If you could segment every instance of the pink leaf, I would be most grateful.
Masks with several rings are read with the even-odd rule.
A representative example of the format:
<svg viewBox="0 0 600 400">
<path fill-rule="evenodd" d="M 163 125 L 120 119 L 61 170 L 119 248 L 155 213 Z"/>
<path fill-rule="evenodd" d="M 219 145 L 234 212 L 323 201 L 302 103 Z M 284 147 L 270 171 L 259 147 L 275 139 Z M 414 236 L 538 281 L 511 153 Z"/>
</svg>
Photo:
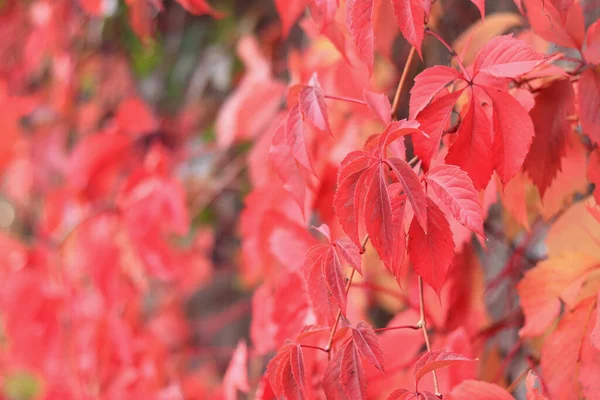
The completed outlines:
<svg viewBox="0 0 600 400">
<path fill-rule="evenodd" d="M 600 19 L 598 19 L 588 27 L 587 31 L 586 40 L 586 47 L 583 53 L 585 60 L 590 63 L 595 64 L 600 64 Z"/>
<path fill-rule="evenodd" d="M 462 400 L 466 399 L 481 400 L 514 400 L 513 396 L 504 389 L 499 386 L 498 385 L 486 382 L 473 380 L 465 380 L 457 386 L 453 388 L 451 392 L 446 396 L 448 400 Z"/>
<path fill-rule="evenodd" d="M 360 321 L 357 325 L 356 329 L 352 329 L 353 340 L 356 347 L 363 357 L 365 358 L 378 369 L 383 372 L 384 371 L 383 362 L 383 353 L 380 347 L 379 340 L 372 327 L 364 321 Z"/>
<path fill-rule="evenodd" d="M 364 90 L 363 93 L 363 97 L 368 106 L 370 110 L 383 124 L 388 125 L 391 121 L 391 105 L 388 98 L 385 94 L 381 93 L 377 93 Z"/>
<path fill-rule="evenodd" d="M 600 114 L 598 111 L 600 108 L 600 72 L 598 68 L 592 68 L 584 71 L 581 75 L 578 84 L 578 95 L 579 115 L 584 134 L 587 134 L 595 144 L 600 144 Z"/>
<path fill-rule="evenodd" d="M 426 196 L 422 186 L 418 177 L 409 165 L 403 160 L 396 158 L 385 159 L 386 164 L 388 164 L 395 174 L 403 188 L 404 192 L 412 207 L 418 222 L 426 234 L 428 230 L 427 217 L 428 219 L 428 210 Z"/>
<path fill-rule="evenodd" d="M 413 371 L 416 389 L 418 388 L 418 384 L 421 378 L 426 374 L 437 369 L 445 367 L 458 362 L 475 361 L 457 353 L 448 352 L 444 350 L 438 350 L 436 351 L 431 351 L 424 354 L 415 364 Z"/>
<path fill-rule="evenodd" d="M 427 208 L 428 212 L 427 223 L 428 231 L 426 234 L 417 221 L 413 220 L 409 229 L 408 253 L 414 269 L 417 274 L 439 294 L 445 282 L 448 269 L 452 261 L 454 254 L 454 245 L 452 232 L 444 214 L 431 199 L 427 198 Z"/>
<path fill-rule="evenodd" d="M 430 170 L 427 176 L 427 181 L 436 194 L 452 212 L 457 221 L 474 232 L 484 236 L 483 227 L 483 211 L 479 201 L 478 193 L 475 189 L 471 180 L 467 174 L 459 168 L 455 166 L 440 164 Z"/>
<path fill-rule="evenodd" d="M 392 2 L 398 25 L 403 35 L 410 44 L 416 48 L 417 52 L 421 55 L 421 49 L 424 33 L 424 24 L 425 12 L 422 0 L 392 0 Z"/>
<path fill-rule="evenodd" d="M 370 74 L 373 72 L 374 56 L 374 50 L 373 15 L 373 0 L 348 0 L 346 3 L 346 21 L 351 35 L 358 49 L 361 58 L 367 66 Z"/>
<path fill-rule="evenodd" d="M 493 76 L 510 78 L 519 76 L 530 71 L 542 62 L 544 57 L 523 41 L 513 38 L 511 34 L 497 37 L 485 44 L 478 54 L 473 64 L 474 75 L 483 72 Z"/>
<path fill-rule="evenodd" d="M 450 83 L 462 76 L 460 72 L 450 67 L 437 65 L 433 67 L 428 68 L 415 77 L 415 82 L 411 92 L 409 107 L 409 119 L 415 119 L 418 115 L 431 101 L 437 93 Z"/>
<path fill-rule="evenodd" d="M 349 238 L 345 237 L 336 240 L 334 244 L 337 249 L 342 256 L 349 264 L 355 270 L 362 275 L 361 265 L 362 261 L 361 257 L 360 250 Z"/>
<path fill-rule="evenodd" d="M 305 117 L 314 127 L 323 132 L 332 134 L 329 124 L 327 113 L 327 107 L 325 103 L 324 96 L 316 75 L 315 73 L 311 79 L 308 86 L 304 87 L 300 92 L 299 99 L 300 109 Z"/>
</svg>

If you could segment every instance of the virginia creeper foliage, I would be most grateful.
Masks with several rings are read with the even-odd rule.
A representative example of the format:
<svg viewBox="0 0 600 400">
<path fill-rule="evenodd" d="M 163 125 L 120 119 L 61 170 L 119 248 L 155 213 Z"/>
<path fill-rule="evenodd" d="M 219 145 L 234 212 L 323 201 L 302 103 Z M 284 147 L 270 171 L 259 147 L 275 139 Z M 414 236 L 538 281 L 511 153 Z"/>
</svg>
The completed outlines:
<svg viewBox="0 0 600 400">
<path fill-rule="evenodd" d="M 3 181 L 0 212 L 2 254 L 0 302 L 0 399 L 259 399 L 263 400 L 470 399 L 578 400 L 600 398 L 600 37 L 600 4 L 591 0 L 514 0 L 512 12 L 500 11 L 491 0 L 264 0 L 271 15 L 260 23 L 236 22 L 233 2 L 138 0 L 7 0 L 0 4 L 0 102 L 2 109 L 0 165 Z M 211 65 L 217 47 L 183 86 L 189 91 L 167 111 L 155 93 L 175 91 L 177 75 L 191 64 L 187 58 L 173 67 L 172 54 L 191 46 L 184 38 L 190 20 L 230 46 L 234 39 L 238 63 L 230 92 L 207 101 L 192 90 L 218 91 L 222 69 L 234 70 L 234 62 Z M 227 202 L 224 195 L 234 181 L 244 196 L 239 218 L 210 219 Z M 459 33 L 447 28 L 443 15 L 460 11 L 473 16 Z M 194 160 L 217 154 L 213 173 L 203 180 Z M 223 244 L 223 232 L 234 219 L 240 246 Z M 229 292 L 242 299 L 217 312 Z M 152 71 L 150 53 L 166 62 Z M 120 25 L 126 32 L 128 45 L 118 42 Z M 229 325 L 249 323 L 240 333 Z"/>
</svg>

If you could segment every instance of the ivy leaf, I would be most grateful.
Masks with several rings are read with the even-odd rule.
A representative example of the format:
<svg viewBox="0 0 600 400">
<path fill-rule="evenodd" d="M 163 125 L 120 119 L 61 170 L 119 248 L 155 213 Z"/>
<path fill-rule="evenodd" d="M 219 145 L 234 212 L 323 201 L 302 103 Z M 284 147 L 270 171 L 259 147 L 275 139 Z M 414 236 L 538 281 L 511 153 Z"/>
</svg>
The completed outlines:
<svg viewBox="0 0 600 400">
<path fill-rule="evenodd" d="M 240 341 L 237 346 L 223 379 L 224 394 L 226 399 L 236 399 L 238 390 L 244 393 L 248 393 L 250 389 L 248 381 L 248 373 L 247 369 L 248 355 L 247 346 L 244 341 Z"/>
<path fill-rule="evenodd" d="M 586 46 L 583 52 L 584 57 L 586 61 L 592 64 L 600 64 L 600 19 L 598 19 L 588 27 L 587 31 L 586 40 Z"/>
<path fill-rule="evenodd" d="M 341 255 L 349 264 L 355 270 L 362 275 L 361 265 L 362 261 L 359 247 L 356 246 L 350 239 L 346 237 L 342 237 L 337 239 L 334 243 L 335 248 L 338 250 Z"/>
<path fill-rule="evenodd" d="M 600 67 L 586 69 L 580 76 L 578 84 L 578 96 L 579 116 L 582 127 L 585 134 L 589 135 L 590 139 L 597 144 L 600 144 L 600 114 L 598 110 L 600 106 Z"/>
<path fill-rule="evenodd" d="M 418 385 L 421 378 L 426 374 L 437 369 L 445 367 L 455 363 L 469 361 L 475 361 L 460 354 L 441 350 L 431 351 L 424 354 L 415 364 L 413 371 L 415 386 L 418 390 Z"/>
<path fill-rule="evenodd" d="M 404 37 L 417 51 L 421 56 L 421 47 L 424 35 L 424 27 L 425 11 L 423 1 L 417 0 L 392 0 L 392 2 L 398 25 Z"/>
<path fill-rule="evenodd" d="M 299 96 L 299 102 L 302 113 L 307 120 L 316 128 L 322 132 L 332 135 L 327 114 L 327 108 L 322 90 L 315 73 L 309 81 L 309 85 L 301 89 Z"/>
<path fill-rule="evenodd" d="M 450 67 L 437 65 L 426 69 L 415 77 L 409 103 L 409 115 L 410 119 L 416 119 L 419 114 L 431 101 L 436 95 L 440 91 L 450 83 L 457 79 L 461 78 L 462 74 L 457 70 Z"/>
<path fill-rule="evenodd" d="M 475 189 L 471 180 L 467 174 L 459 168 L 455 166 L 441 164 L 431 169 L 427 175 L 427 181 L 436 194 L 452 212 L 457 221 L 472 231 L 482 236 L 485 236 L 483 230 L 483 210 L 479 201 L 478 193 Z"/>
<path fill-rule="evenodd" d="M 550 86 L 541 90 L 535 100 L 535 106 L 529 113 L 532 119 L 535 133 L 530 149 L 523 164 L 523 168 L 538 188 L 542 198 L 561 168 L 561 161 L 566 155 L 566 148 L 569 135 L 571 131 L 571 123 L 568 117 L 573 113 L 575 97 L 572 85 L 568 79 L 554 81 Z"/>
<path fill-rule="evenodd" d="M 355 345 L 352 340 L 348 340 L 336 353 L 329 363 L 325 371 L 323 382 L 323 387 L 327 400 L 342 400 L 353 399 L 362 400 L 367 398 L 367 382 L 364 368 L 360 359 Z"/>
<path fill-rule="evenodd" d="M 385 94 L 381 93 L 377 93 L 365 90 L 363 92 L 363 98 L 373 115 L 375 115 L 382 123 L 386 125 L 390 124 L 391 120 L 391 105 L 388 98 Z"/>
<path fill-rule="evenodd" d="M 267 374 L 272 388 L 275 394 L 279 396 L 283 396 L 288 399 L 306 399 L 306 381 L 304 360 L 301 345 L 289 341 L 270 362 L 267 367 Z"/>
<path fill-rule="evenodd" d="M 496 77 L 513 78 L 528 72 L 541 63 L 544 59 L 543 55 L 538 53 L 523 41 L 516 39 L 511 35 L 505 35 L 496 37 L 485 44 L 478 54 L 473 65 L 474 76 L 480 73 L 485 73 Z"/>
<path fill-rule="evenodd" d="M 475 188 L 479 190 L 485 188 L 491 176 L 493 170 L 491 144 L 492 144 L 492 128 L 490 120 L 484 107 L 471 98 L 466 115 L 463 118 L 457 133 L 457 138 L 450 148 L 446 158 L 446 162 L 457 166 L 467 172 L 474 184 Z"/>
<path fill-rule="evenodd" d="M 385 160 L 386 163 L 392 170 L 402 186 L 405 194 L 412 207 L 418 222 L 426 234 L 428 230 L 427 220 L 428 214 L 427 201 L 425 193 L 421 184 L 419 178 L 409 164 L 402 160 L 397 158 L 390 158 Z"/>
<path fill-rule="evenodd" d="M 514 400 L 514 397 L 504 389 L 498 385 L 482 381 L 470 380 L 466 380 L 455 386 L 449 394 L 443 397 L 452 400 L 462 400 L 466 399 L 481 400 Z"/>
<path fill-rule="evenodd" d="M 291 28 L 304 11 L 310 0 L 274 0 L 277 11 L 282 21 L 282 26 L 283 36 L 287 37 Z"/>
<path fill-rule="evenodd" d="M 361 355 L 365 358 L 374 366 L 381 371 L 384 372 L 383 361 L 383 353 L 380 346 L 378 337 L 372 327 L 364 321 L 360 321 L 357 325 L 355 329 L 352 329 L 352 335 L 354 343 Z"/>
<path fill-rule="evenodd" d="M 506 184 L 521 168 L 529 150 L 533 139 L 534 133 L 533 123 L 527 112 L 519 102 L 509 94 L 505 92 L 497 90 L 487 90 L 488 95 L 490 96 L 493 102 L 493 122 L 494 136 L 492 146 L 494 166 L 503 184 Z"/>
<path fill-rule="evenodd" d="M 369 71 L 369 75 L 373 73 L 374 57 L 374 44 L 373 21 L 373 5 L 374 0 L 348 0 L 346 3 L 346 22 L 350 33 L 358 50 L 361 58 L 367 66 Z"/>
<path fill-rule="evenodd" d="M 409 229 L 408 253 L 416 273 L 439 294 L 446 279 L 447 272 L 454 255 L 454 245 L 452 232 L 444 214 L 431 199 L 427 198 L 427 204 L 428 216 L 427 221 L 428 231 L 426 234 L 417 221 L 413 220 Z"/>
</svg>

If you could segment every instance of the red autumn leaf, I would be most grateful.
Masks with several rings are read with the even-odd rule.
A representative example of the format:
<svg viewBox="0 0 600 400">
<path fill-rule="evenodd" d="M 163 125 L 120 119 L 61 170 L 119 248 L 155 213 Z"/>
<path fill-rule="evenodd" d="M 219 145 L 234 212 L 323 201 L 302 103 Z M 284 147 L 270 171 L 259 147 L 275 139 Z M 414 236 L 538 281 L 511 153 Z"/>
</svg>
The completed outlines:
<svg viewBox="0 0 600 400">
<path fill-rule="evenodd" d="M 291 28 L 304 11 L 310 1 L 308 0 L 275 0 L 275 5 L 278 13 L 282 21 L 282 25 L 283 35 L 285 38 L 288 35 Z"/>
<path fill-rule="evenodd" d="M 600 20 L 597 20 L 589 26 L 587 30 L 586 39 L 586 46 L 583 52 L 584 57 L 586 61 L 592 64 L 600 64 Z"/>
<path fill-rule="evenodd" d="M 409 229 L 408 253 L 416 273 L 439 294 L 445 282 L 448 269 L 452 261 L 454 254 L 454 246 L 452 232 L 446 218 L 443 213 L 432 200 L 428 198 L 427 203 L 428 214 L 427 221 L 428 231 L 426 234 L 417 221 L 413 220 Z"/>
<path fill-rule="evenodd" d="M 377 150 L 374 154 L 379 157 L 385 157 L 387 148 L 391 143 L 402 137 L 413 133 L 422 134 L 418 129 L 419 125 L 417 121 L 410 121 L 403 119 L 405 120 L 395 121 L 391 122 L 379 136 Z M 369 144 L 365 144 L 365 151 L 367 146 Z"/>
<path fill-rule="evenodd" d="M 471 0 L 471 1 L 478 9 L 480 13 L 482 20 L 484 19 L 485 15 L 485 0 Z"/>
<path fill-rule="evenodd" d="M 457 133 L 457 138 L 450 148 L 446 158 L 447 163 L 459 166 L 463 170 L 467 172 L 474 184 L 475 188 L 479 190 L 485 188 L 491 176 L 493 167 L 491 147 L 492 143 L 492 128 L 490 119 L 484 107 L 472 99 L 469 105 L 466 114 L 463 118 Z"/>
<path fill-rule="evenodd" d="M 307 253 L 304 266 L 304 273 L 308 285 L 310 298 L 316 311 L 321 317 L 330 322 L 335 319 L 335 311 L 330 307 L 325 307 L 327 302 L 331 302 L 339 307 L 339 308 L 345 316 L 346 308 L 346 300 L 345 281 L 341 263 L 337 255 L 333 246 L 320 244 L 312 247 Z"/>
<path fill-rule="evenodd" d="M 117 111 L 116 117 L 117 123 L 122 132 L 132 137 L 137 137 L 153 133 L 158 127 L 158 122 L 146 104 L 141 100 L 137 98 L 132 98 L 122 102 Z"/>
<path fill-rule="evenodd" d="M 361 57 L 367 66 L 369 71 L 369 76 L 373 72 L 374 56 L 374 49 L 373 16 L 373 4 L 374 0 L 348 0 L 346 3 L 346 24 Z"/>
<path fill-rule="evenodd" d="M 485 73 L 496 77 L 511 78 L 524 74 L 532 70 L 543 61 L 544 57 L 524 42 L 515 38 L 510 34 L 505 36 L 499 36 L 487 42 L 479 52 L 473 64 L 473 69 L 475 77 L 479 73 Z"/>
<path fill-rule="evenodd" d="M 439 400 L 439 397 L 432 393 L 426 391 L 422 392 L 412 392 L 405 389 L 397 389 L 389 395 L 388 400 Z"/>
<path fill-rule="evenodd" d="M 391 105 L 388 98 L 385 94 L 381 93 L 377 93 L 365 90 L 363 93 L 363 97 L 368 106 L 370 110 L 382 123 L 386 125 L 390 124 L 391 120 Z"/>
<path fill-rule="evenodd" d="M 324 96 L 316 75 L 315 73 L 311 78 L 309 85 L 305 87 L 300 91 L 299 100 L 300 109 L 305 118 L 316 128 L 322 132 L 332 134 L 329 124 L 327 113 L 327 107 L 325 103 Z"/>
<path fill-rule="evenodd" d="M 498 385 L 482 381 L 470 380 L 466 380 L 461 383 L 452 389 L 452 391 L 443 397 L 452 400 L 462 400 L 466 399 L 481 400 L 514 400 L 513 396 L 504 389 Z"/>
<path fill-rule="evenodd" d="M 523 164 L 523 168 L 538 188 L 542 197 L 560 170 L 562 160 L 566 155 L 567 138 L 571 131 L 571 123 L 568 117 L 573 114 L 575 97 L 571 83 L 566 79 L 554 81 L 550 86 L 541 90 L 535 100 L 535 106 L 530 112 L 535 132 L 535 135 L 528 154 Z"/>
<path fill-rule="evenodd" d="M 362 261 L 361 257 L 360 250 L 350 239 L 346 237 L 342 237 L 337 239 L 334 243 L 335 248 L 339 251 L 340 255 L 347 261 L 352 268 L 362 275 L 362 271 L 361 267 Z"/>
<path fill-rule="evenodd" d="M 421 56 L 421 46 L 423 41 L 425 16 L 424 2 L 419 0 L 392 0 L 392 2 L 398 25 L 403 35 L 406 39 L 417 51 Z"/>
<path fill-rule="evenodd" d="M 378 337 L 372 327 L 364 321 L 361 321 L 357 324 L 356 329 L 352 329 L 353 342 L 363 358 L 367 359 L 371 364 L 381 371 L 384 372 L 383 359 L 383 354 L 380 346 Z"/>
<path fill-rule="evenodd" d="M 407 198 L 411 205 L 416 218 L 422 229 L 427 233 L 428 231 L 428 226 L 427 222 L 428 212 L 427 202 L 425 193 L 418 177 L 411 167 L 403 160 L 396 158 L 390 158 L 385 160 L 386 164 L 391 168 L 402 187 Z"/>
<path fill-rule="evenodd" d="M 185 9 L 189 12 L 196 15 L 203 15 L 207 14 L 213 17 L 218 18 L 222 18 L 223 14 L 215 10 L 208 4 L 206 0 L 175 0 Z"/>
<path fill-rule="evenodd" d="M 272 388 L 275 394 L 291 400 L 302 399 L 306 399 L 306 381 L 304 361 L 301 345 L 295 343 L 287 343 L 270 362 L 267 368 L 267 374 Z"/>
<path fill-rule="evenodd" d="M 338 350 L 327 366 L 325 373 L 323 382 L 325 395 L 328 400 L 345 400 L 350 399 L 365 400 L 367 397 L 367 384 L 365 371 L 359 356 L 358 351 L 353 341 L 349 340 Z"/>
<path fill-rule="evenodd" d="M 529 150 L 533 139 L 534 133 L 533 123 L 527 112 L 516 99 L 506 92 L 490 89 L 487 91 L 493 102 L 493 126 L 494 136 L 492 146 L 494 167 L 498 174 L 503 184 L 506 184 L 521 168 Z"/>
<path fill-rule="evenodd" d="M 568 10 L 565 17 L 558 11 L 552 2 L 543 0 L 523 0 L 527 13 L 527 17 L 535 33 L 546 40 L 557 44 L 564 47 L 579 48 L 583 45 L 585 34 L 585 26 L 583 12 L 580 3 L 574 3 Z"/>
<path fill-rule="evenodd" d="M 455 166 L 441 164 L 431 169 L 427 175 L 427 181 L 436 194 L 452 212 L 455 219 L 463 225 L 479 235 L 484 236 L 483 227 L 483 211 L 479 201 L 478 193 L 475 189 L 471 180 L 467 174 L 459 168 Z"/>
<path fill-rule="evenodd" d="M 338 0 L 313 0 L 310 4 L 310 8 L 313 19 L 321 24 L 325 29 L 335 18 L 336 13 L 338 9 Z"/>
<path fill-rule="evenodd" d="M 436 351 L 431 351 L 424 354 L 415 364 L 413 371 L 415 386 L 418 390 L 418 385 L 421 378 L 426 374 L 437 369 L 445 367 L 460 362 L 475 361 L 471 359 L 459 354 L 442 350 L 438 350 Z"/>
<path fill-rule="evenodd" d="M 233 400 L 237 399 L 237 391 L 240 391 L 244 393 L 248 393 L 250 389 L 248 381 L 248 373 L 247 369 L 248 355 L 247 345 L 244 341 L 240 341 L 237 346 L 224 377 L 223 383 L 225 400 Z"/>
<path fill-rule="evenodd" d="M 596 185 L 593 193 L 597 204 L 600 204 L 600 150 L 596 149 L 596 150 L 591 152 L 588 161 L 588 170 L 587 177 L 590 182 Z"/>
<path fill-rule="evenodd" d="M 303 168 L 310 173 L 315 173 L 307 146 L 304 134 L 304 126 L 299 105 L 295 105 L 288 113 L 285 125 L 285 138 L 294 158 L 299 166 Z"/>
<path fill-rule="evenodd" d="M 593 142 L 600 144 L 600 114 L 598 110 L 600 106 L 600 67 L 586 69 L 580 76 L 578 83 L 578 98 L 579 116 L 584 134 L 587 134 Z"/>
<path fill-rule="evenodd" d="M 279 177 L 284 184 L 284 188 L 292 197 L 304 214 L 304 206 L 306 195 L 306 186 L 293 155 L 285 135 L 285 126 L 282 124 L 277 130 L 274 136 L 269 152 L 269 161 Z"/>
<path fill-rule="evenodd" d="M 464 90 L 459 90 L 456 92 L 450 93 L 435 100 L 421 111 L 417 118 L 420 124 L 420 130 L 428 134 L 429 138 L 422 135 L 413 135 L 413 143 L 415 152 L 423 163 L 428 167 L 433 157 L 437 154 L 442 136 L 451 119 L 455 104 Z"/>
<path fill-rule="evenodd" d="M 415 83 L 411 91 L 409 106 L 409 115 L 411 119 L 416 119 L 419 114 L 431 101 L 439 91 L 455 80 L 461 78 L 462 74 L 455 69 L 450 67 L 437 65 L 426 69 L 414 78 Z"/>
</svg>

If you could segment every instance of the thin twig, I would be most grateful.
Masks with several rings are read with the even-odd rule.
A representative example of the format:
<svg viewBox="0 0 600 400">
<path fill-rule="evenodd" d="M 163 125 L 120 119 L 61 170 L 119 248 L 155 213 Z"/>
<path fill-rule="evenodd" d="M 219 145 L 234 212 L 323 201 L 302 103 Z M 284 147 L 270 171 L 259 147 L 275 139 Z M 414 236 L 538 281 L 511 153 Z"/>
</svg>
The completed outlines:
<svg viewBox="0 0 600 400">
<path fill-rule="evenodd" d="M 411 64 L 414 57 L 415 51 L 416 53 L 415 47 L 411 47 L 411 49 L 408 56 L 398 85 L 396 91 L 391 110 L 391 115 L 392 119 L 396 119 L 396 114 L 397 116 L 401 96 L 408 73 Z"/>
<path fill-rule="evenodd" d="M 394 326 L 390 327 L 380 328 L 373 330 L 376 332 L 381 332 L 393 330 L 406 329 L 417 330 L 421 329 L 421 327 L 417 325 L 402 325 L 400 326 Z"/>
<path fill-rule="evenodd" d="M 324 98 L 329 99 L 343 101 L 358 104 L 367 106 L 366 102 L 362 100 L 343 96 L 329 95 L 325 94 L 327 95 L 324 95 Z"/>
<path fill-rule="evenodd" d="M 422 330 L 426 346 L 428 351 L 431 351 L 430 343 L 427 331 L 427 325 L 425 316 L 424 295 L 423 280 L 421 276 L 418 276 L 419 305 L 420 307 L 420 318 L 417 324 Z M 435 393 L 438 397 L 440 394 L 439 387 L 436 372 L 432 371 L 433 380 Z"/>
<path fill-rule="evenodd" d="M 470 83 L 473 82 L 469 74 L 465 68 L 457 54 L 445 40 L 438 34 L 430 28 L 426 26 L 425 32 L 436 38 L 450 53 L 451 56 L 457 60 L 458 65 L 467 81 Z"/>
<path fill-rule="evenodd" d="M 303 344 L 299 345 L 304 348 L 309 348 L 319 350 L 327 353 L 328 351 L 324 348 L 316 346 L 309 345 Z"/>
<path fill-rule="evenodd" d="M 518 385 L 523 379 L 531 370 L 532 369 L 526 369 L 514 380 L 506 390 L 507 390 L 507 392 L 511 393 L 515 390 Z"/>
</svg>

